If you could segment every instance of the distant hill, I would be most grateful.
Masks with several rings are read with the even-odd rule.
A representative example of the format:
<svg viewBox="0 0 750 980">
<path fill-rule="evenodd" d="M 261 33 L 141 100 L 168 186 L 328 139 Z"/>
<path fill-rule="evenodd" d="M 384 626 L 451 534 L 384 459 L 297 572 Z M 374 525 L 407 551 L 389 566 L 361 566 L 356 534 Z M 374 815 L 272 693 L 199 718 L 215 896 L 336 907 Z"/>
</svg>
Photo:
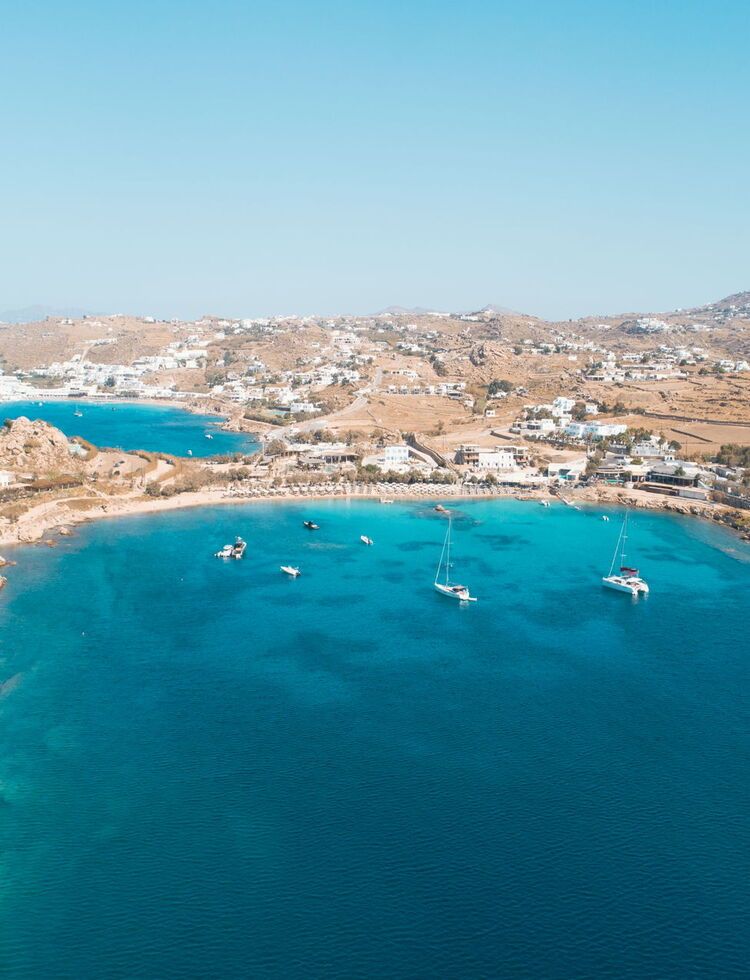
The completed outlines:
<svg viewBox="0 0 750 980">
<path fill-rule="evenodd" d="M 22 323 L 43 321 L 46 317 L 64 317 L 77 318 L 86 315 L 92 315 L 93 311 L 80 308 L 67 308 L 39 305 L 33 305 L 23 308 L 0 311 L 0 322 L 9 323 Z"/>
<path fill-rule="evenodd" d="M 750 307 L 750 291 L 743 291 L 731 295 L 711 305 L 715 307 L 723 308 L 730 307 L 739 307 L 743 308 Z"/>
</svg>

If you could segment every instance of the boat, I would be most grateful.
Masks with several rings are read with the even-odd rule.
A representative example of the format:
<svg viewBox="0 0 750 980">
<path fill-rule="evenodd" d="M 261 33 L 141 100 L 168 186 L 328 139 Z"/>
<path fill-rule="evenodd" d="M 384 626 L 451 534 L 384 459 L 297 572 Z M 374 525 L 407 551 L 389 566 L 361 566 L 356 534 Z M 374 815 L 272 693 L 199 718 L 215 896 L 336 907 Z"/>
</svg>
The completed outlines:
<svg viewBox="0 0 750 980">
<path fill-rule="evenodd" d="M 293 578 L 299 577 L 301 573 L 300 568 L 288 565 L 283 565 L 279 567 L 282 572 Z"/>
<path fill-rule="evenodd" d="M 204 433 L 205 438 L 211 440 L 213 439 L 213 435 L 209 433 Z"/>
<path fill-rule="evenodd" d="M 450 558 L 452 519 L 449 517 L 448 526 L 438 566 L 435 574 L 434 587 L 440 594 L 465 602 L 472 602 L 477 601 L 476 597 L 471 596 L 467 586 L 449 581 L 451 564 Z M 444 581 L 440 581 L 443 568 L 445 572 Z"/>
<path fill-rule="evenodd" d="M 439 513 L 447 513 L 449 512 L 447 508 L 440 504 L 436 504 L 438 505 L 435 505 L 434 510 Z"/>
<path fill-rule="evenodd" d="M 390 504 L 394 503 L 394 499 L 392 498 L 383 498 L 381 497 L 379 502 L 382 504 Z"/>
<path fill-rule="evenodd" d="M 188 449 L 187 451 L 187 455 L 191 457 L 192 457 L 193 453 L 191 449 Z"/>
<path fill-rule="evenodd" d="M 319 530 L 319 525 L 312 521 L 307 520 L 303 522 L 303 526 L 309 530 Z"/>
<path fill-rule="evenodd" d="M 609 572 L 602 580 L 602 586 L 637 597 L 641 594 L 647 595 L 650 587 L 640 575 L 637 568 L 625 564 L 625 546 L 627 539 L 628 514 L 626 513 L 613 556 Z M 613 571 L 618 565 L 618 572 Z"/>
<path fill-rule="evenodd" d="M 610 518 L 606 515 L 602 515 L 602 521 L 607 522 L 609 522 Z"/>
<path fill-rule="evenodd" d="M 215 557 L 223 559 L 243 559 L 247 546 L 246 542 L 238 536 L 233 544 L 227 544 L 215 553 Z"/>
<path fill-rule="evenodd" d="M 549 508 L 551 503 L 547 500 L 542 499 L 541 501 L 540 499 L 540 504 L 542 507 Z"/>
<path fill-rule="evenodd" d="M 374 544 L 374 543 L 372 539 L 365 535 L 361 535 L 360 537 L 360 541 L 366 545 L 371 546 Z"/>
<path fill-rule="evenodd" d="M 83 417 L 83 412 L 78 408 L 76 408 L 73 414 L 75 418 L 76 417 Z"/>
</svg>

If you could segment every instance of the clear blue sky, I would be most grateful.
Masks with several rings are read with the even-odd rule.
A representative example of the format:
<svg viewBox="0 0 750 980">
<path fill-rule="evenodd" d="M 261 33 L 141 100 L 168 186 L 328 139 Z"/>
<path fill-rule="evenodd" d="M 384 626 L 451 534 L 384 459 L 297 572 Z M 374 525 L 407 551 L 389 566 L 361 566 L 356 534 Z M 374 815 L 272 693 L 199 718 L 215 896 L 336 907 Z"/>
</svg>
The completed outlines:
<svg viewBox="0 0 750 980">
<path fill-rule="evenodd" d="M 693 305 L 750 286 L 750 3 L 683 0 L 519 0 L 294 2 L 31 0 L 4 5 L 0 47 L 0 308 L 38 303 L 171 315 L 371 311 L 393 303 L 455 309 L 495 303 L 551 317 Z"/>
</svg>

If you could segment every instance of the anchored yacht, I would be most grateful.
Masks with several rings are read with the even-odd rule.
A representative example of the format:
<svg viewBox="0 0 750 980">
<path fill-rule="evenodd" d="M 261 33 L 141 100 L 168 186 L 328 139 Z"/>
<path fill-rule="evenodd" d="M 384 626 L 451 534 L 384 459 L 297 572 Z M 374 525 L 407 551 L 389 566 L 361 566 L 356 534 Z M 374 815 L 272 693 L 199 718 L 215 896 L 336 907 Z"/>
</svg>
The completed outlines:
<svg viewBox="0 0 750 980">
<path fill-rule="evenodd" d="M 639 570 L 625 563 L 625 546 L 627 539 L 628 514 L 626 513 L 608 574 L 601 580 L 605 587 L 637 597 L 641 594 L 648 595 L 649 587 L 645 580 L 640 577 Z M 618 572 L 614 571 L 618 565 Z"/>
<path fill-rule="evenodd" d="M 478 601 L 470 593 L 467 586 L 450 581 L 451 559 L 450 561 L 452 517 L 449 516 L 447 531 L 442 550 L 438 567 L 435 574 L 434 587 L 438 592 L 445 596 L 467 602 Z M 445 573 L 444 581 L 440 581 L 443 568 Z"/>
</svg>

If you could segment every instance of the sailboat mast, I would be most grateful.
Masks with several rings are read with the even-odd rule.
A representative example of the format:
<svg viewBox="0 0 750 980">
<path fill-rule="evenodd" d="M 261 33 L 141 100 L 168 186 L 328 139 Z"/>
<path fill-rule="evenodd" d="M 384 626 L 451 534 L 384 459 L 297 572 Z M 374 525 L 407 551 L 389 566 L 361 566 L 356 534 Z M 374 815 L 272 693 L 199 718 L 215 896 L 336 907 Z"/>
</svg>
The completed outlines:
<svg viewBox="0 0 750 980">
<path fill-rule="evenodd" d="M 449 581 L 450 559 L 451 532 L 452 522 L 452 517 L 449 515 L 447 538 L 447 553 L 445 571 L 445 584 L 448 585 Z"/>
<path fill-rule="evenodd" d="M 625 528 L 625 523 L 622 524 L 618 538 L 613 554 L 610 569 L 608 575 L 612 576 L 620 549 Z"/>
</svg>

